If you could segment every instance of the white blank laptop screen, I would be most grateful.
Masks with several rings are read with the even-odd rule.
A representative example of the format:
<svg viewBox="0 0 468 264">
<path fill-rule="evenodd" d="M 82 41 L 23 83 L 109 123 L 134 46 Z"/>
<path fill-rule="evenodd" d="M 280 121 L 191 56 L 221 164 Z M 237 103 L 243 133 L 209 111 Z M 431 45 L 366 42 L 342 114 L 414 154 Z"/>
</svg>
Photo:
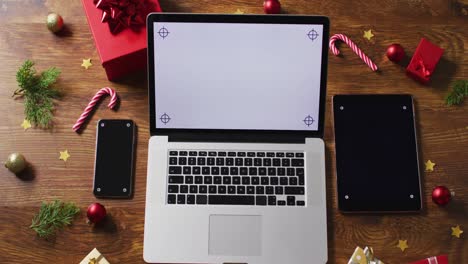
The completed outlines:
<svg viewBox="0 0 468 264">
<path fill-rule="evenodd" d="M 155 95 L 156 128 L 196 129 L 237 129 L 260 130 L 318 130 L 323 25 L 285 24 L 190 23 L 162 22 L 155 22 L 154 27 Z"/>
</svg>

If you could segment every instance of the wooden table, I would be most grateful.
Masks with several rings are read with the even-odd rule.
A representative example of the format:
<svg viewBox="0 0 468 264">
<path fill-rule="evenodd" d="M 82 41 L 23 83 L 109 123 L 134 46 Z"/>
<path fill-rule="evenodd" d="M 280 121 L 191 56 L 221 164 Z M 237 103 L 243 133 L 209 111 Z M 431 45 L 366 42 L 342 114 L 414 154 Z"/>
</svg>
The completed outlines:
<svg viewBox="0 0 468 264">
<path fill-rule="evenodd" d="M 394 0 L 390 1 L 362 0 L 351 1 L 345 0 L 322 1 L 316 0 L 282 0 L 283 12 L 293 14 L 317 14 L 329 16 L 331 20 L 331 33 L 346 33 L 380 66 L 381 73 L 372 73 L 347 47 L 341 46 L 343 58 L 330 55 L 325 136 L 327 152 L 327 186 L 329 263 L 346 263 L 356 246 L 373 246 L 376 255 L 387 263 L 406 263 L 434 255 L 449 254 L 450 263 L 468 263 L 468 168 L 467 163 L 468 131 L 467 104 L 457 107 L 446 107 L 443 99 L 452 80 L 468 78 L 468 2 L 464 0 Z M 107 81 L 96 51 L 80 0 L 0 0 L 0 160 L 5 160 L 10 152 L 22 152 L 33 166 L 34 180 L 22 181 L 5 169 L 0 169 L 0 263 L 77 263 L 96 246 L 111 263 L 142 263 L 147 153 L 149 131 L 146 74 L 135 75 L 117 83 Z M 390 215 L 378 214 L 342 215 L 337 209 L 335 176 L 334 147 L 330 108 L 330 96 L 342 93 L 409 93 L 415 96 L 421 161 L 432 160 L 437 164 L 434 172 L 422 173 L 424 208 L 422 213 Z M 102 118 L 131 118 L 138 126 L 135 197 L 131 200 L 102 200 L 111 216 L 111 222 L 103 228 L 92 228 L 85 223 L 86 206 L 96 201 L 91 191 L 92 185 L 95 143 L 95 122 Z M 10 97 L 17 87 L 15 75 L 17 69 L 25 59 L 34 59 L 39 70 L 52 66 L 61 67 L 62 73 L 58 86 L 65 94 L 56 107 L 55 127 L 51 130 L 31 129 L 24 131 L 20 125 L 24 118 L 22 100 L 15 100 Z M 421 37 L 425 37 L 444 48 L 445 53 L 428 88 L 406 77 L 404 67 L 388 61 L 384 55 L 387 45 L 394 43 L 401 43 L 409 55 L 413 53 Z M 61 232 L 51 242 L 40 239 L 28 227 L 41 202 L 59 199 L 75 202 L 83 210 L 72 226 Z M 239 9 L 247 13 L 263 13 L 261 0 L 225 0 L 221 1 L 193 0 L 180 1 L 160 0 L 163 10 L 173 12 L 232 13 Z M 102 103 L 83 133 L 79 136 L 70 129 L 96 90 L 105 86 L 113 86 L 121 96 L 121 107 L 117 113 L 108 110 Z M 456 192 L 455 200 L 443 209 L 431 202 L 431 191 L 435 185 L 445 185 Z M 64 18 L 68 29 L 66 34 L 59 36 L 49 33 L 45 26 L 45 18 L 49 11 L 59 12 Z M 451 226 L 461 225 L 465 232 L 459 240 L 451 235 Z M 94 64 L 88 71 L 80 67 L 82 59 L 90 57 Z M 407 239 L 409 248 L 403 253 L 396 246 L 399 239 Z M 67 149 L 72 156 L 66 163 L 59 159 L 59 152 Z M 363 31 L 371 28 L 375 36 L 369 41 L 363 38 Z"/>
</svg>

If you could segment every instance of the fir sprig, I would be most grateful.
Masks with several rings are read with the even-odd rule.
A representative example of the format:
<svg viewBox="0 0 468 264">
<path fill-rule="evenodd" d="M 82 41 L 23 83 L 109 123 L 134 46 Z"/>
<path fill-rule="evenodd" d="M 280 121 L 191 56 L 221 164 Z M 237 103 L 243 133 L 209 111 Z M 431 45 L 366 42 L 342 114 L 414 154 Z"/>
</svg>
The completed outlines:
<svg viewBox="0 0 468 264">
<path fill-rule="evenodd" d="M 448 106 L 461 104 L 464 100 L 464 98 L 468 96 L 468 80 L 458 80 L 453 84 L 453 88 L 451 92 L 447 95 L 445 99 L 446 103 Z"/>
<path fill-rule="evenodd" d="M 43 238 L 47 238 L 54 235 L 58 229 L 61 229 L 66 226 L 71 224 L 73 218 L 81 211 L 75 204 L 71 203 L 65 203 L 57 200 L 52 202 L 48 203 L 43 202 L 40 209 L 38 214 L 36 214 L 32 220 L 32 223 L 30 227 L 32 229 L 37 233 L 39 237 Z"/>
<path fill-rule="evenodd" d="M 51 87 L 56 81 L 61 71 L 53 66 L 40 74 L 37 73 L 34 67 L 34 63 L 30 60 L 26 60 L 17 72 L 16 77 L 18 84 L 20 88 L 14 92 L 13 96 L 19 96 L 24 98 L 25 111 L 26 119 L 30 121 L 32 124 L 37 125 L 43 128 L 48 128 L 51 124 L 53 116 L 54 104 L 53 98 L 54 99 L 59 97 L 59 91 Z"/>
</svg>

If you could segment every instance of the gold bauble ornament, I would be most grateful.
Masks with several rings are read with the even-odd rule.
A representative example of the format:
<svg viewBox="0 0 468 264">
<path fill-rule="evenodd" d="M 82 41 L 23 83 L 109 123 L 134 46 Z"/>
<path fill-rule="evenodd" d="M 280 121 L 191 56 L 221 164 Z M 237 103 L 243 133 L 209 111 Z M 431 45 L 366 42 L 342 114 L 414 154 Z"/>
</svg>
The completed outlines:
<svg viewBox="0 0 468 264">
<path fill-rule="evenodd" d="M 47 27 L 50 31 L 55 33 L 59 31 L 63 28 L 63 23 L 64 25 L 63 19 L 59 14 L 55 13 L 50 13 L 47 17 Z"/>
<path fill-rule="evenodd" d="M 7 160 L 5 163 L 5 167 L 9 169 L 12 172 L 16 174 L 17 174 L 23 171 L 26 167 L 26 161 L 23 155 L 19 153 L 13 153 L 9 155 Z"/>
</svg>

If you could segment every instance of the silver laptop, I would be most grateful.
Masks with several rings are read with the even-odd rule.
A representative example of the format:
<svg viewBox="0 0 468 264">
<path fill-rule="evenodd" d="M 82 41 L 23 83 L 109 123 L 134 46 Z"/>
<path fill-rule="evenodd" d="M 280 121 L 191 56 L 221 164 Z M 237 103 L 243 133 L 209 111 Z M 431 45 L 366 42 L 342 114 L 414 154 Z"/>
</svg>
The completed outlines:
<svg viewBox="0 0 468 264">
<path fill-rule="evenodd" d="M 323 135 L 329 24 L 327 17 L 299 16 L 165 14 L 151 14 L 148 18 L 148 53 L 150 124 L 151 137 L 149 142 L 144 237 L 144 261 L 152 263 L 183 263 L 314 264 L 327 262 L 327 240 L 325 162 Z"/>
</svg>

